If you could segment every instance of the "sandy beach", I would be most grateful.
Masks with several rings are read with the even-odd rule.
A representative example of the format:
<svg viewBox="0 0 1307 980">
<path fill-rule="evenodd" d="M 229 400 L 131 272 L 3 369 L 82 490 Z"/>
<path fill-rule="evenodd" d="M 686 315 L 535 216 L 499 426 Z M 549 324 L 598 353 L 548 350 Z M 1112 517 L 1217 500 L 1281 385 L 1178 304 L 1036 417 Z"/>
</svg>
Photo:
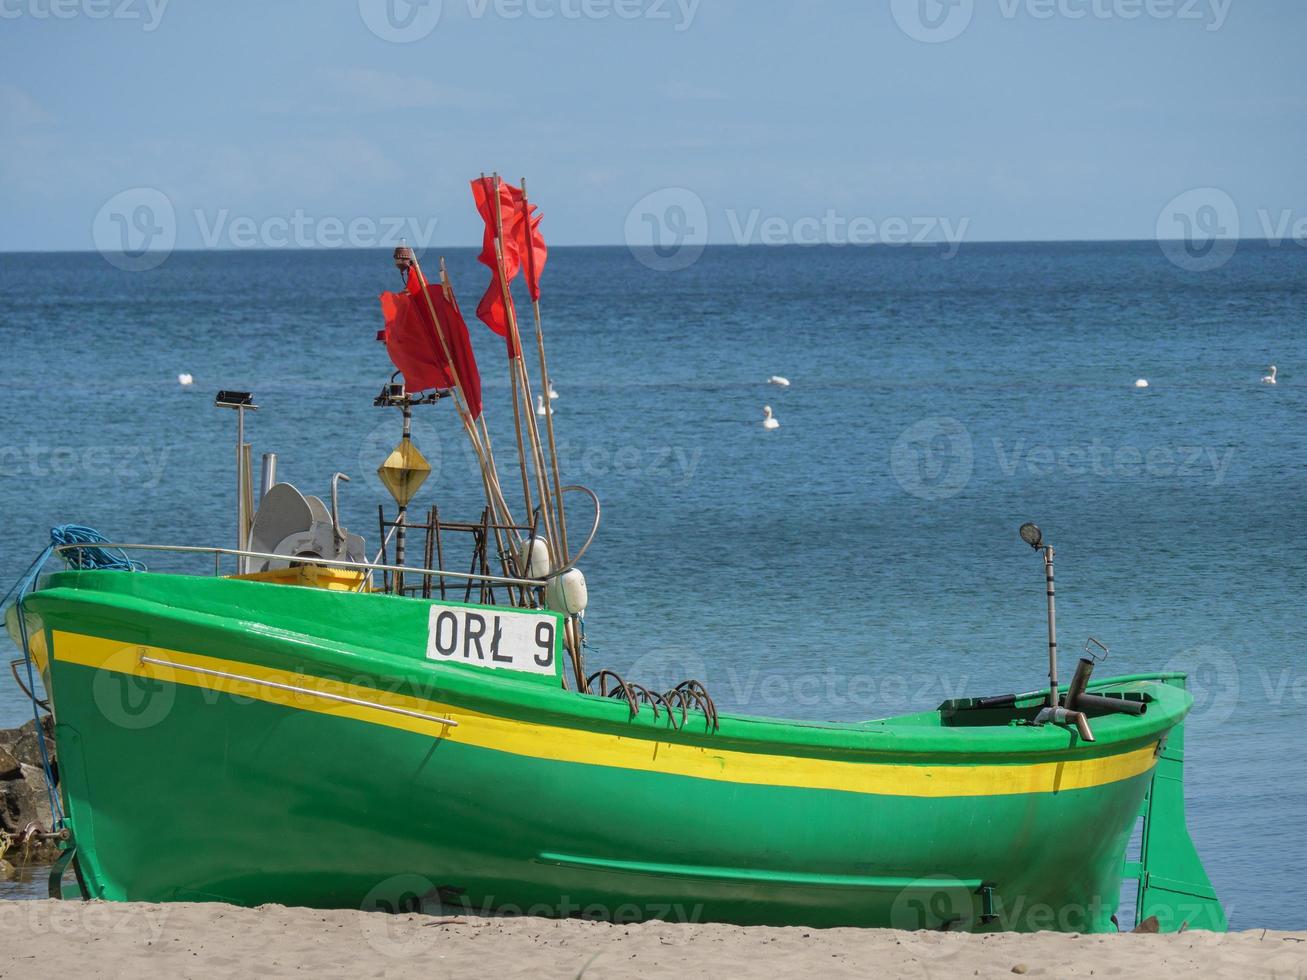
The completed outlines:
<svg viewBox="0 0 1307 980">
<path fill-rule="evenodd" d="M 735 976 L 910 977 L 1009 976 L 1078 977 L 1307 977 L 1307 933 L 1256 931 L 1216 934 L 1086 936 L 1054 933 L 980 936 L 849 929 L 758 928 L 685 924 L 615 925 L 577 920 L 411 915 L 316 910 L 268 906 L 252 910 L 219 904 L 124 904 L 33 901 L 0 903 L 0 933 L 4 946 L 0 976 L 67 975 L 107 977 L 347 976 L 356 977 L 730 977 Z"/>
</svg>

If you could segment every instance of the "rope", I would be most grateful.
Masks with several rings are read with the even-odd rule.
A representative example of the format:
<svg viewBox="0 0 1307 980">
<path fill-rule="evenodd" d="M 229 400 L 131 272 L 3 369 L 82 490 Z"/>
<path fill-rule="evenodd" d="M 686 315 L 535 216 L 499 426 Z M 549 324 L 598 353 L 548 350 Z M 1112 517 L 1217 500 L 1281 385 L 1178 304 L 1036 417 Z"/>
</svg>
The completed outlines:
<svg viewBox="0 0 1307 980">
<path fill-rule="evenodd" d="M 92 528 L 73 524 L 64 524 L 50 530 L 52 545 L 63 545 L 84 544 L 89 546 L 61 552 L 69 568 L 81 570 L 111 570 L 146 571 L 144 562 L 129 558 L 123 551 L 116 549 L 107 550 L 96 546 L 109 540 Z"/>
</svg>

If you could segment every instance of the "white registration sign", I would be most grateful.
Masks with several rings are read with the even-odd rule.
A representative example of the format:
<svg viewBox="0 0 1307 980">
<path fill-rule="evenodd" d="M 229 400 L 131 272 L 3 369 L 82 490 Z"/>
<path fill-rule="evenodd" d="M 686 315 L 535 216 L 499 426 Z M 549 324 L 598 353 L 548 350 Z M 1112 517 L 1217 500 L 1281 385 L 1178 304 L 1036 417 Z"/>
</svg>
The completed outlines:
<svg viewBox="0 0 1307 980">
<path fill-rule="evenodd" d="M 520 611 L 494 611 L 433 604 L 429 612 L 426 656 L 429 660 L 459 662 L 487 668 L 513 670 L 553 676 L 556 672 L 557 620 L 552 616 Z"/>
</svg>

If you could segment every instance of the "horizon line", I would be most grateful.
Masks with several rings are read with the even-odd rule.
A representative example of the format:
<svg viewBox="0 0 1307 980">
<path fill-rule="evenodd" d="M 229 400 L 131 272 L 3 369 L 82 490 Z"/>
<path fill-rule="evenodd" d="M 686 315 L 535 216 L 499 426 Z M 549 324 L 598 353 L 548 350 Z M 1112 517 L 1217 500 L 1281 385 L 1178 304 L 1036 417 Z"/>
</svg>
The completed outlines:
<svg viewBox="0 0 1307 980">
<path fill-rule="evenodd" d="M 1187 242 L 1184 238 L 1147 238 L 1084 238 L 986 239 L 960 242 L 938 241 L 893 243 L 877 242 L 864 243 L 832 242 L 766 244 L 759 242 L 712 241 L 688 247 L 754 249 L 877 248 L 893 249 L 933 247 L 961 247 L 986 245 L 1136 244 L 1159 244 L 1167 242 Z M 379 244 L 371 246 L 320 246 L 180 247 L 145 251 L 142 255 L 185 253 L 336 252 L 389 250 L 399 246 L 391 244 Z M 0 255 L 35 254 L 48 255 L 105 254 L 105 250 L 94 248 L 2 248 Z M 550 250 L 561 249 L 623 248 L 634 251 L 656 247 L 652 245 L 634 245 L 619 243 L 581 243 L 549 245 Z M 1276 247 L 1293 238 L 1286 236 L 1279 239 L 1260 237 L 1216 237 L 1207 241 L 1262 243 Z M 421 252 L 435 249 L 479 251 L 479 245 L 428 245 L 410 246 Z M 106 253 L 123 254 L 120 250 Z"/>
</svg>

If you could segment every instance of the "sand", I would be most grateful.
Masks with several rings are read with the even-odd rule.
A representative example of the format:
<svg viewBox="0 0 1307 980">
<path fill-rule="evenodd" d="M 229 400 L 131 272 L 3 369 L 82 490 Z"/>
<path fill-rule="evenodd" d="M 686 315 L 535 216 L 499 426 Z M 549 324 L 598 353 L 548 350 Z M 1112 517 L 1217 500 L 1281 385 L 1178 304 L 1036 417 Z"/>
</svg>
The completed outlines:
<svg viewBox="0 0 1307 980">
<path fill-rule="evenodd" d="M 130 904 L 26 901 L 0 903 L 0 976 L 191 977 L 281 976 L 554 978 L 795 976 L 826 977 L 1150 977 L 1307 978 L 1307 933 L 1250 932 L 1214 934 L 1084 936 L 1052 933 L 983 936 L 846 929 L 829 930 L 674 924 L 618 925 L 577 920 L 409 915 L 299 909 L 276 906 L 248 909 L 218 904 Z"/>
</svg>

